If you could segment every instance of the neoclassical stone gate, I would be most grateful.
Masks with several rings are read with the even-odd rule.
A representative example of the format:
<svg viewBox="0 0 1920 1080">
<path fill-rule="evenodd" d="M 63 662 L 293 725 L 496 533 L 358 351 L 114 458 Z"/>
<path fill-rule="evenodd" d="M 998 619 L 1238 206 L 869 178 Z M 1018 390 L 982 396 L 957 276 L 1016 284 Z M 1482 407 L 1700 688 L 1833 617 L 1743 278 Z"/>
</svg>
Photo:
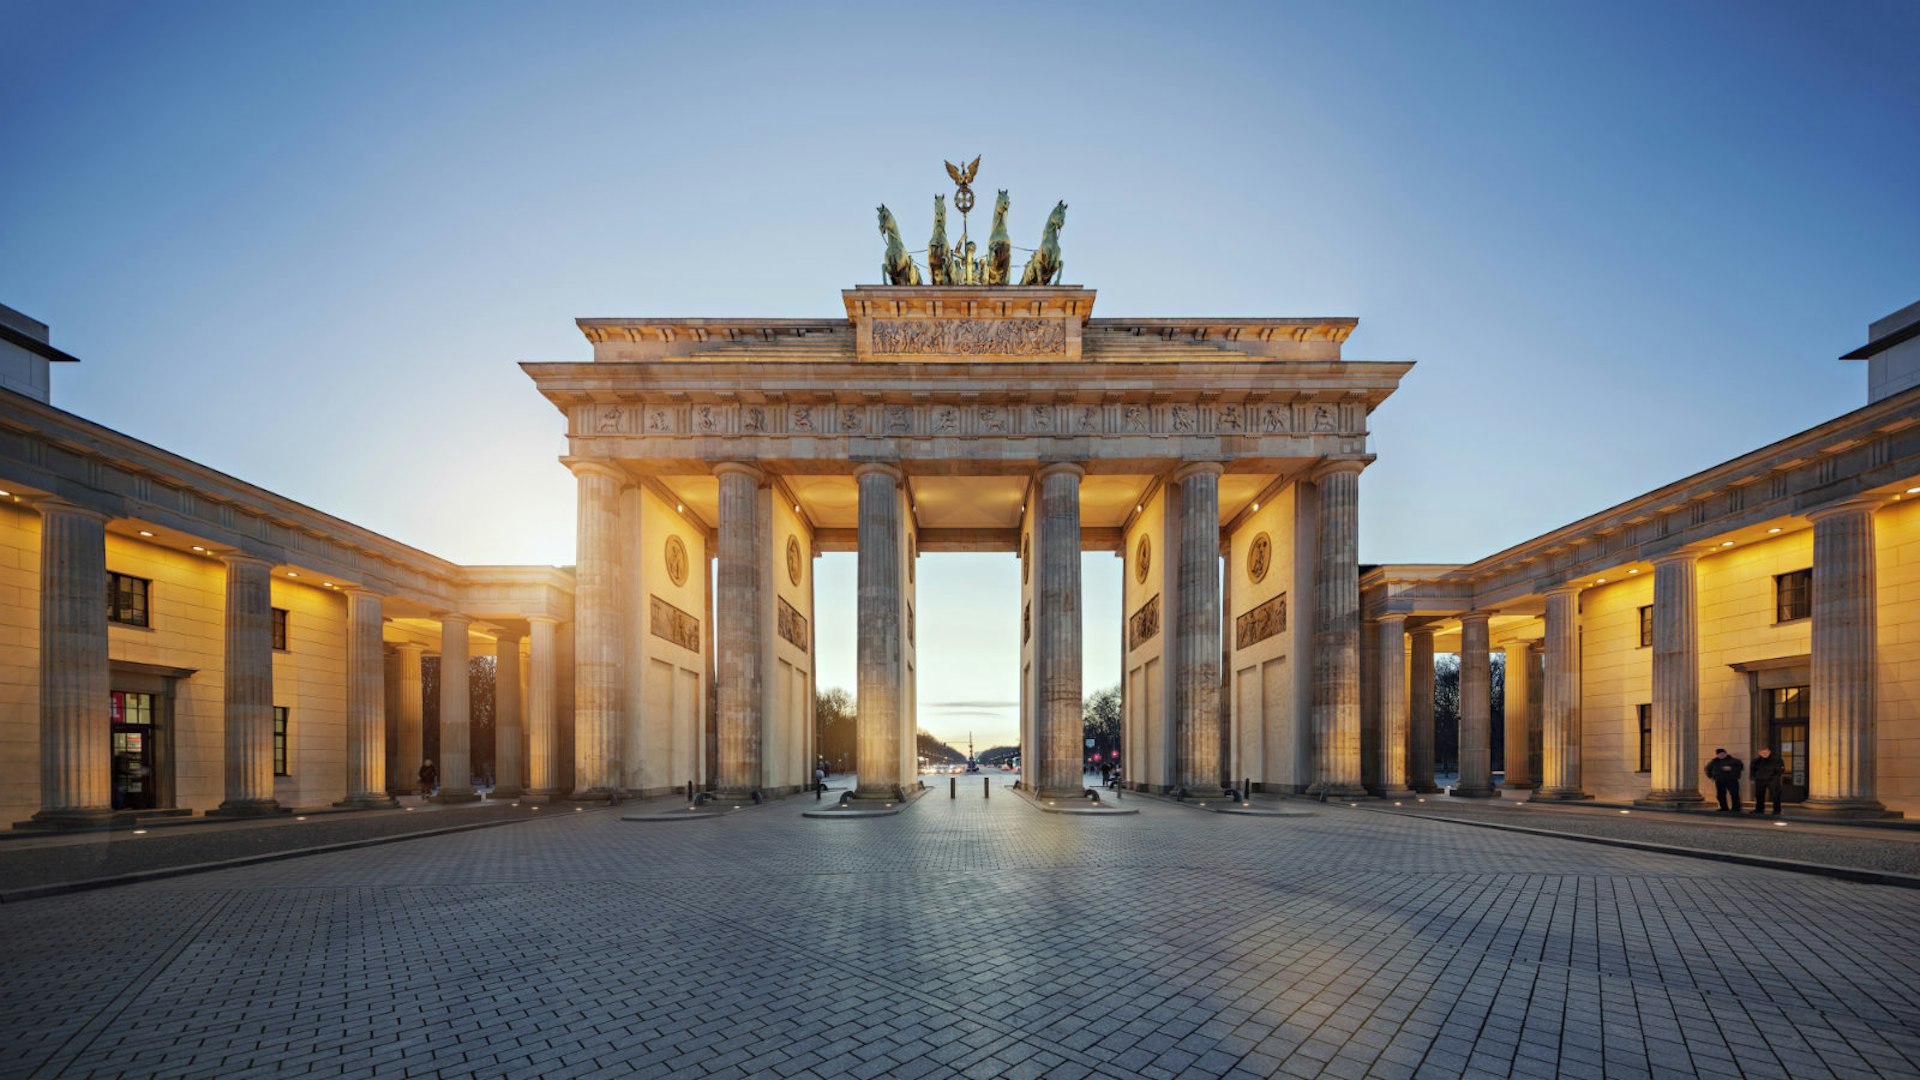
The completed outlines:
<svg viewBox="0 0 1920 1080">
<path fill-rule="evenodd" d="M 812 556 L 824 551 L 858 551 L 858 793 L 883 797 L 914 781 L 915 559 L 928 551 L 1009 551 L 1021 558 L 1021 740 L 1027 780 L 1043 796 L 1081 789 L 1081 551 L 1110 550 L 1125 558 L 1125 625 L 1112 629 L 1124 655 L 1124 770 L 1132 787 L 1210 793 L 1243 776 L 1268 789 L 1355 794 L 1362 788 L 1357 553 L 1357 478 L 1369 462 L 1367 419 L 1412 365 L 1342 360 L 1354 318 L 1091 319 L 1096 293 L 1082 287 L 860 287 L 843 291 L 846 319 L 579 319 L 593 362 L 522 365 L 569 422 L 569 464 L 579 481 L 575 795 L 667 792 L 692 779 L 732 794 L 795 792 L 810 778 L 814 657 Z M 718 558 L 717 589 L 701 570 Z"/>
</svg>

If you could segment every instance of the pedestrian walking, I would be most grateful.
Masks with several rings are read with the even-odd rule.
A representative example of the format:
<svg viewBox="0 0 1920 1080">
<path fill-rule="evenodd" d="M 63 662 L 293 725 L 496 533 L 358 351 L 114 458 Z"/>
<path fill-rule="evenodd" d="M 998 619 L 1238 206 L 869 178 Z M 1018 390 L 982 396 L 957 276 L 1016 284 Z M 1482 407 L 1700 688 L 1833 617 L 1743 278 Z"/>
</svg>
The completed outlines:
<svg viewBox="0 0 1920 1080">
<path fill-rule="evenodd" d="M 1705 773 L 1715 784 L 1719 812 L 1738 812 L 1741 805 L 1739 784 L 1745 765 L 1739 758 L 1731 756 L 1725 748 L 1715 750 L 1715 755 L 1705 766 Z"/>
<path fill-rule="evenodd" d="M 1763 814 L 1769 798 L 1771 798 L 1774 816 L 1780 814 L 1784 771 L 1784 764 L 1769 748 L 1763 747 L 1758 751 L 1751 773 L 1755 799 L 1754 815 Z"/>
<path fill-rule="evenodd" d="M 419 791 L 423 797 L 432 795 L 437 788 L 437 769 L 432 759 L 426 759 L 418 771 Z"/>
</svg>

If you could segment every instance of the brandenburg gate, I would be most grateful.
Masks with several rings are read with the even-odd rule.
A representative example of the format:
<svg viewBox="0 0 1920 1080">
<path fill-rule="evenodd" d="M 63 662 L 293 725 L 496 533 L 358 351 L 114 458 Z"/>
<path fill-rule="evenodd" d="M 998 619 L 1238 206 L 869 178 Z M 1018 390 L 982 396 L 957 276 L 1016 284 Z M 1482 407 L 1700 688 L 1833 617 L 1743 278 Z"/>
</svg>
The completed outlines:
<svg viewBox="0 0 1920 1080">
<path fill-rule="evenodd" d="M 579 482 L 573 759 L 576 797 L 665 793 L 695 779 L 730 797 L 794 793 L 811 782 L 814 669 L 813 556 L 826 551 L 858 552 L 857 797 L 892 798 L 915 785 L 916 561 L 926 552 L 1007 551 L 1021 560 L 1020 726 L 1025 785 L 1044 798 L 1082 793 L 1082 551 L 1111 551 L 1125 559 L 1123 625 L 1111 629 L 1124 658 L 1123 770 L 1130 788 L 1205 796 L 1249 778 L 1266 790 L 1363 793 L 1357 523 L 1358 479 L 1370 461 L 1366 420 L 1412 365 L 1342 359 L 1355 318 L 1094 318 L 1096 292 L 1076 285 L 961 283 L 982 275 L 946 245 L 941 225 L 930 285 L 910 260 L 884 267 L 893 283 L 844 290 L 844 319 L 592 318 L 577 321 L 593 348 L 592 361 L 522 365 L 568 422 L 568 464 Z M 1405 753 L 1406 732 L 1388 732 L 1379 753 Z M 1404 777 L 1405 763 L 1383 761 L 1378 775 Z"/>
</svg>

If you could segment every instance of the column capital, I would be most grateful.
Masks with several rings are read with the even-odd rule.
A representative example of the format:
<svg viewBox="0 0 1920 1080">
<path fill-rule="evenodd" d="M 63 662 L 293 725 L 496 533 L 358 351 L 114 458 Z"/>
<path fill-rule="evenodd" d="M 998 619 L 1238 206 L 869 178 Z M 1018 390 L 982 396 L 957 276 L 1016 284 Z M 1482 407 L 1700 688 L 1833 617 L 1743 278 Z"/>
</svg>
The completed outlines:
<svg viewBox="0 0 1920 1080">
<path fill-rule="evenodd" d="M 530 615 L 526 617 L 530 627 L 542 624 L 550 626 L 557 627 L 561 620 L 554 616 L 542 615 Z"/>
<path fill-rule="evenodd" d="M 1891 501 L 1889 497 L 1878 495 L 1860 495 L 1802 512 L 1804 517 L 1815 523 L 1827 518 L 1851 515 L 1866 514 L 1870 515 Z"/>
<path fill-rule="evenodd" d="M 29 496 L 22 500 L 44 516 L 50 512 L 92 518 L 104 523 L 113 519 L 114 515 L 93 508 L 80 505 L 55 495 Z"/>
<path fill-rule="evenodd" d="M 525 635 L 515 630 L 500 630 L 495 633 L 496 642 L 502 644 L 511 643 L 515 645 L 526 637 Z"/>
<path fill-rule="evenodd" d="M 1430 644 L 1438 633 L 1432 625 L 1424 625 L 1419 627 L 1412 628 L 1407 631 L 1414 640 L 1423 640 Z"/>
<path fill-rule="evenodd" d="M 1082 464 L 1071 462 L 1054 462 L 1042 466 L 1034 472 L 1033 478 L 1036 482 L 1041 481 L 1050 476 L 1070 473 L 1077 479 L 1084 478 L 1086 470 Z"/>
<path fill-rule="evenodd" d="M 1647 560 L 1657 568 L 1662 564 L 1683 563 L 1696 563 L 1703 553 L 1699 550 L 1681 548 L 1653 555 Z"/>
<path fill-rule="evenodd" d="M 237 566 L 256 566 L 266 568 L 270 573 L 276 563 L 266 558 L 241 551 L 228 551 L 219 553 L 219 557 L 223 564 L 231 568 Z"/>
<path fill-rule="evenodd" d="M 626 472 L 610 461 L 567 457 L 560 459 L 577 479 L 589 476 L 598 476 L 606 478 L 623 485 L 631 482 L 631 478 Z"/>
<path fill-rule="evenodd" d="M 1323 461 L 1311 469 L 1307 478 L 1311 481 L 1316 482 L 1327 476 L 1342 473 L 1361 473 L 1371 462 L 1365 459 L 1332 459 Z"/>
<path fill-rule="evenodd" d="M 455 624 L 470 627 L 473 621 L 471 617 L 462 613 L 453 611 L 433 613 L 433 617 L 439 621 L 444 627 L 449 624 Z"/>
<path fill-rule="evenodd" d="M 1380 626 L 1385 627 L 1396 624 L 1401 627 L 1403 631 L 1409 616 L 1402 613 L 1387 612 L 1382 614 L 1375 620 Z"/>
<path fill-rule="evenodd" d="M 1484 624 L 1488 623 L 1493 613 L 1485 611 L 1470 611 L 1459 614 L 1458 618 L 1464 628 L 1470 621 Z"/>
<path fill-rule="evenodd" d="M 734 474 L 746 476 L 752 479 L 756 485 L 765 484 L 767 477 L 765 471 L 756 466 L 743 462 L 729 461 L 712 464 L 711 471 L 714 476 L 721 477 Z"/>
<path fill-rule="evenodd" d="M 853 474 L 856 481 L 867 475 L 876 474 L 886 475 L 896 483 L 904 483 L 905 474 L 902 469 L 896 464 L 882 462 L 862 462 L 856 465 Z M 716 466 L 715 471 L 718 472 L 720 467 Z"/>
<path fill-rule="evenodd" d="M 1193 476 L 1200 475 L 1207 475 L 1218 477 L 1224 473 L 1224 463 L 1216 461 L 1198 461 L 1188 463 L 1178 468 L 1169 475 L 1169 482 L 1181 482 Z"/>
<path fill-rule="evenodd" d="M 1569 582 L 1547 588 L 1542 591 L 1542 595 L 1546 597 L 1559 596 L 1576 597 L 1588 587 L 1578 582 Z"/>
</svg>

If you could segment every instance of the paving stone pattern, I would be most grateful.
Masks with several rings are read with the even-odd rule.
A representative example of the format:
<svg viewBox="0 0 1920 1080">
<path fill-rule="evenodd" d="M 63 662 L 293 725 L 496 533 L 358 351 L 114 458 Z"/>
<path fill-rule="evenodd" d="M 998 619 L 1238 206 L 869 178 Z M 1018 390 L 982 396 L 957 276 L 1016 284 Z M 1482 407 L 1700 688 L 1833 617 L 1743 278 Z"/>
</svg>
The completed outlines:
<svg viewBox="0 0 1920 1080">
<path fill-rule="evenodd" d="M 802 819 L 796 799 L 710 821 L 647 825 L 589 813 L 0 907 L 0 1076 L 626 1077 L 631 1076 L 906 1077 L 1847 1077 L 1920 1075 L 1920 893 L 1330 806 L 1304 818 L 1227 817 L 1139 799 L 1138 817 L 1066 818 L 979 794 L 925 798 L 901 816 L 846 822 Z"/>
</svg>

